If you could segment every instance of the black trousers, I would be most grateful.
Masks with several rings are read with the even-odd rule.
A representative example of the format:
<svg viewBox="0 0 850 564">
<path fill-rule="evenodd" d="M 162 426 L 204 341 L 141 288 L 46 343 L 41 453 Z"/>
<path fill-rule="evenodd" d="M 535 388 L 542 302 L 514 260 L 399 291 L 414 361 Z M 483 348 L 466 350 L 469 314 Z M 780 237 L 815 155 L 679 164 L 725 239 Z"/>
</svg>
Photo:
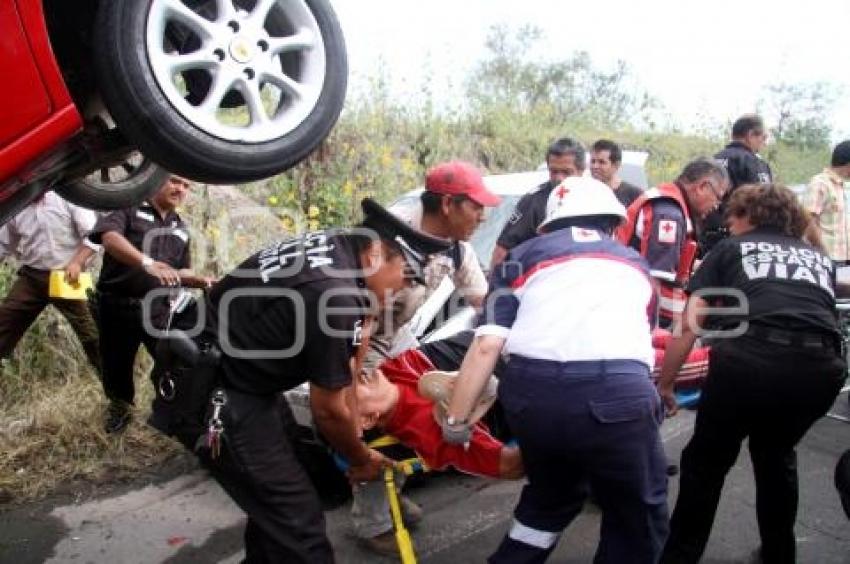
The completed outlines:
<svg viewBox="0 0 850 564">
<path fill-rule="evenodd" d="M 663 563 L 690 563 L 699 561 L 709 537 L 726 474 L 737 459 L 743 439 L 749 437 L 749 448 L 755 476 L 757 520 L 762 543 L 761 554 L 764 563 L 793 563 L 796 559 L 794 528 L 798 503 L 798 482 L 795 447 L 814 422 L 826 413 L 840 390 L 845 374 L 845 362 L 834 349 L 781 345 L 750 337 L 716 341 L 710 354 L 709 374 L 704 387 L 693 435 L 682 454 L 679 496 L 670 522 L 670 533 L 662 558 Z"/>
<path fill-rule="evenodd" d="M 140 345 L 144 344 L 149 353 L 154 356 L 157 339 L 144 330 L 142 318 L 142 309 L 139 301 L 126 298 L 99 293 L 93 309 L 99 332 L 99 340 L 102 362 L 103 389 L 109 399 L 133 404 L 135 393 L 133 376 L 134 362 Z"/>
<path fill-rule="evenodd" d="M 220 455 L 213 459 L 201 436 L 201 448 L 195 448 L 197 437 L 177 436 L 183 444 L 194 450 L 215 479 L 248 516 L 244 536 L 247 563 L 299 563 L 324 564 L 334 562 L 332 549 L 325 532 L 325 521 L 318 495 L 295 454 L 290 433 L 295 423 L 290 409 L 281 394 L 259 396 L 226 389 L 227 403 L 222 412 L 224 435 Z"/>
</svg>

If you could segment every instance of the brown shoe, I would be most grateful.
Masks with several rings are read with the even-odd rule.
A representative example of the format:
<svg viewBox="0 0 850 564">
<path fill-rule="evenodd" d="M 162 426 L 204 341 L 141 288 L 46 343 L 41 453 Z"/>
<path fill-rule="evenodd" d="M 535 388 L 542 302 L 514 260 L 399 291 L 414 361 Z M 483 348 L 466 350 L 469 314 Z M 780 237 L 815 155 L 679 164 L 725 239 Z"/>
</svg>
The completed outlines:
<svg viewBox="0 0 850 564">
<path fill-rule="evenodd" d="M 368 550 L 375 553 L 383 556 L 400 557 L 400 551 L 396 540 L 394 531 L 392 530 L 373 537 L 369 538 L 363 538 L 359 539 L 361 545 Z"/>
<path fill-rule="evenodd" d="M 422 520 L 424 513 L 421 507 L 409 498 L 402 495 L 399 498 L 403 521 L 406 526 L 415 526 Z"/>
</svg>

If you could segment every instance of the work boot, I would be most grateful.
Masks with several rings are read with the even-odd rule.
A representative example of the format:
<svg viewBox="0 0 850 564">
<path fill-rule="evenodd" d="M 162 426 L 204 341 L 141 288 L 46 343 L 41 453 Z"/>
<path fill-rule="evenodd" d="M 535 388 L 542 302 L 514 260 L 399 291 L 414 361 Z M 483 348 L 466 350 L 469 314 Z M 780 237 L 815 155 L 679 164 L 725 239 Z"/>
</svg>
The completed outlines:
<svg viewBox="0 0 850 564">
<path fill-rule="evenodd" d="M 394 530 L 391 530 L 370 538 L 363 538 L 359 539 L 361 545 L 368 550 L 377 554 L 384 556 L 399 557 L 400 553 Z"/>
<path fill-rule="evenodd" d="M 399 496 L 400 502 L 400 506 L 404 523 L 407 526 L 415 526 L 422 520 L 424 512 L 421 507 L 409 498 L 403 495 Z"/>
<path fill-rule="evenodd" d="M 104 423 L 104 429 L 106 433 L 115 434 L 123 432 L 129 424 L 132 418 L 132 413 L 129 404 L 118 400 L 111 400 L 107 408 Z"/>
</svg>

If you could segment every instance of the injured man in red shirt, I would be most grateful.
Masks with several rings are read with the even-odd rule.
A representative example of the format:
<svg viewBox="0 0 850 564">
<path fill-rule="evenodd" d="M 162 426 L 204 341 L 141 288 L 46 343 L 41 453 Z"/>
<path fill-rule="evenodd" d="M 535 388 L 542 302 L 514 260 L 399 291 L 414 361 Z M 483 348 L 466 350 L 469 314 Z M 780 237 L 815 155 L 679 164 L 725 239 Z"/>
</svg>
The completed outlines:
<svg viewBox="0 0 850 564">
<path fill-rule="evenodd" d="M 473 331 L 463 331 L 449 338 L 424 344 L 417 349 L 411 349 L 392 359 L 385 360 L 370 374 L 362 375 L 356 387 L 361 421 L 364 430 L 379 429 L 415 451 L 428 467 L 439 470 L 452 466 L 463 472 L 481 476 L 508 479 L 520 479 L 524 474 L 519 447 L 506 445 L 492 435 L 485 424 L 479 421 L 475 425 L 470 443 L 465 446 L 445 443 L 442 439 L 442 431 L 438 419 L 442 413 L 433 399 L 446 399 L 451 392 L 451 379 L 433 371 L 452 372 L 458 370 L 473 337 Z M 682 387 L 695 387 L 706 377 L 708 366 L 708 347 L 701 347 L 692 350 L 680 373 Z M 669 331 L 657 330 L 652 334 L 656 365 L 653 371 L 653 378 L 657 377 L 663 360 L 664 350 L 671 337 Z M 495 399 L 495 378 L 485 391 L 474 414 L 480 418 Z M 503 367 L 501 361 L 495 370 L 497 377 Z"/>
</svg>

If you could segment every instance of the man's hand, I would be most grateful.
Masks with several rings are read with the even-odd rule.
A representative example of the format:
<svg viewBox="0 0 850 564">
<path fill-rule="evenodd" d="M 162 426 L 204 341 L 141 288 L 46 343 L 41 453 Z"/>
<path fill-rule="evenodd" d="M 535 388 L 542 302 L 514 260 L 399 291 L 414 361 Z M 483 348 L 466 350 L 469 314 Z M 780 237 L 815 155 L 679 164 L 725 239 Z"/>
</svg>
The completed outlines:
<svg viewBox="0 0 850 564">
<path fill-rule="evenodd" d="M 73 260 L 67 264 L 64 269 L 65 271 L 65 281 L 70 284 L 75 286 L 78 284 L 79 276 L 82 270 L 81 265 Z"/>
<path fill-rule="evenodd" d="M 395 467 L 395 462 L 377 451 L 370 448 L 368 457 L 363 463 L 355 465 L 350 465 L 346 473 L 349 480 L 352 485 L 362 482 L 375 480 L 381 477 L 385 467 Z"/>
<path fill-rule="evenodd" d="M 150 275 L 158 278 L 161 284 L 165 286 L 179 286 L 181 279 L 179 273 L 174 268 L 163 262 L 159 261 L 155 261 L 149 266 L 143 268 Z"/>
<path fill-rule="evenodd" d="M 663 402 L 666 409 L 666 417 L 673 417 L 678 411 L 678 405 L 672 384 L 669 386 L 658 386 L 658 392 Z"/>
</svg>

